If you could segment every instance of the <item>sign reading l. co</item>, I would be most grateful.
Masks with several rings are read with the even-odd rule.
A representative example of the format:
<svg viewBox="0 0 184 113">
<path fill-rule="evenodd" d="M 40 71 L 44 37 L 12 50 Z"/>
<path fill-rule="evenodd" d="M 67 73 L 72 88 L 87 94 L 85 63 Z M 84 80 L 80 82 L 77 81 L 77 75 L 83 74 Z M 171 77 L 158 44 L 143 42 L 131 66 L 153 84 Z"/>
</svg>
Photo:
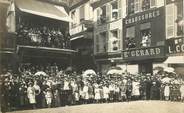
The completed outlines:
<svg viewBox="0 0 184 113">
<path fill-rule="evenodd" d="M 144 48 L 134 49 L 122 51 L 122 55 L 123 59 L 132 60 L 139 60 L 148 59 L 152 59 L 157 58 L 164 57 L 165 53 L 164 48 L 164 46 L 158 46 L 154 47 Z"/>
<path fill-rule="evenodd" d="M 179 37 L 181 38 L 172 38 L 167 40 L 167 49 L 168 47 L 167 52 L 169 54 L 175 54 L 184 53 L 184 37 Z"/>
</svg>

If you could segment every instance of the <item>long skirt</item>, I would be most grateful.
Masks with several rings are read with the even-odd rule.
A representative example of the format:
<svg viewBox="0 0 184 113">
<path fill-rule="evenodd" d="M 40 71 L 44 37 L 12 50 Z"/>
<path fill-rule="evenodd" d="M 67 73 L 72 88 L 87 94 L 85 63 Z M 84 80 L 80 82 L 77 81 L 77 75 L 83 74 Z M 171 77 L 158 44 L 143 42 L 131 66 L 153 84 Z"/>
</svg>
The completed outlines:
<svg viewBox="0 0 184 113">
<path fill-rule="evenodd" d="M 95 100 L 100 100 L 101 99 L 100 94 L 101 93 L 95 93 Z"/>
<path fill-rule="evenodd" d="M 36 100 L 35 95 L 29 95 L 28 97 L 30 105 L 31 104 L 35 104 L 36 102 Z"/>
</svg>

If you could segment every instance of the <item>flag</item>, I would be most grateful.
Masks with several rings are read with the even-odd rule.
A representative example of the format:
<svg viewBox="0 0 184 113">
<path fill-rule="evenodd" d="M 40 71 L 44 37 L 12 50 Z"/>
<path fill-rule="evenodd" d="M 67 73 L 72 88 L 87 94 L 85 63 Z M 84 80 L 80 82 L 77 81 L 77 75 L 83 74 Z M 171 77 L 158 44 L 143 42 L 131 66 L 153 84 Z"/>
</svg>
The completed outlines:
<svg viewBox="0 0 184 113">
<path fill-rule="evenodd" d="M 13 0 L 12 0 L 8 8 L 7 13 L 6 21 L 7 31 L 10 32 L 15 32 L 15 5 Z"/>
</svg>

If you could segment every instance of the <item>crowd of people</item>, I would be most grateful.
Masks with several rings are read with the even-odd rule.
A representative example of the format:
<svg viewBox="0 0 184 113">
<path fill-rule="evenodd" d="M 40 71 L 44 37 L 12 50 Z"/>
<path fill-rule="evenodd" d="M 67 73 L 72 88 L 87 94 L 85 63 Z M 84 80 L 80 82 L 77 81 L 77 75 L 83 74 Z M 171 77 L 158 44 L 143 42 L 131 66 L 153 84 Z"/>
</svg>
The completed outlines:
<svg viewBox="0 0 184 113">
<path fill-rule="evenodd" d="M 60 28 L 55 27 L 41 26 L 38 25 L 38 26 L 33 25 L 27 22 L 21 22 L 17 27 L 18 40 L 17 42 L 21 45 L 25 45 L 36 46 L 45 47 L 60 48 L 64 49 L 66 48 L 70 48 L 70 38 L 69 31 L 64 31 Z"/>
<path fill-rule="evenodd" d="M 70 105 L 74 105 L 96 103 L 100 103 L 119 102 L 137 100 L 160 100 L 183 101 L 184 99 L 184 84 L 183 80 L 172 73 L 158 73 L 153 75 L 149 74 L 139 74 L 133 75 L 129 73 L 122 73 L 122 75 L 105 75 L 97 73 L 98 74 L 88 74 L 84 76 L 84 73 L 79 74 L 72 70 L 66 70 L 60 69 L 55 62 L 53 65 L 41 66 L 36 65 L 20 66 L 19 68 L 19 72 L 15 74 L 10 70 L 3 69 L 1 76 L 2 84 L 1 88 L 2 110 L 5 111 L 24 109 L 32 109 L 39 108 L 56 107 Z M 162 79 L 166 77 L 169 77 L 173 79 Z"/>
</svg>

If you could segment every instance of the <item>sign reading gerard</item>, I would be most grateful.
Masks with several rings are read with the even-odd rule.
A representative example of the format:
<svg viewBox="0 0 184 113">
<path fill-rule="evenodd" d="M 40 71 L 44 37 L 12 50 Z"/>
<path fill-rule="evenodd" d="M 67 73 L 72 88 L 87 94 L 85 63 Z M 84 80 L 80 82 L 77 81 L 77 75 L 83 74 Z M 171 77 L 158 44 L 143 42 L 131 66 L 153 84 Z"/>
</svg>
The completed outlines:
<svg viewBox="0 0 184 113">
<path fill-rule="evenodd" d="M 136 60 L 145 59 L 155 58 L 164 56 L 164 47 L 160 46 L 158 47 L 154 47 L 144 48 L 136 49 L 126 50 L 122 52 L 122 55 L 123 59 L 132 59 Z"/>
</svg>

